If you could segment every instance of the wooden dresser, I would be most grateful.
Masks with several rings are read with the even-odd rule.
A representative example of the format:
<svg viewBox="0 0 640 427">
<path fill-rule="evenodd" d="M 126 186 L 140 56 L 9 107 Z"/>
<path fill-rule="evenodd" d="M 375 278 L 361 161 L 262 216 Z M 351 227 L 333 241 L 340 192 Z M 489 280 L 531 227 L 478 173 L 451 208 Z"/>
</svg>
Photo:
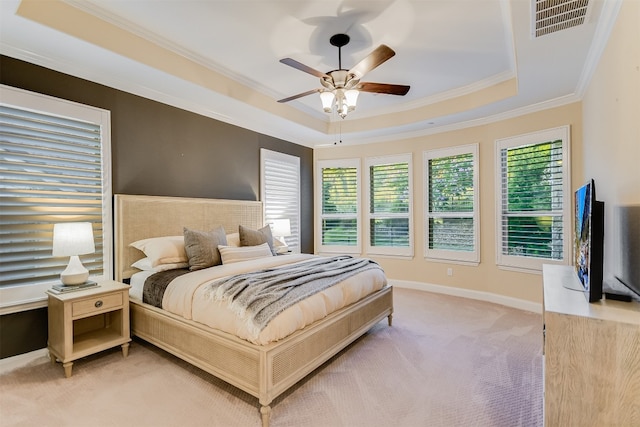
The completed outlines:
<svg viewBox="0 0 640 427">
<path fill-rule="evenodd" d="M 578 288 L 580 284 L 572 266 L 543 265 L 544 293 L 543 309 L 545 366 L 544 371 L 544 418 L 546 427 L 565 426 L 640 426 L 640 303 L 605 300 L 595 303 L 588 303 L 583 293 L 564 287 Z"/>
</svg>

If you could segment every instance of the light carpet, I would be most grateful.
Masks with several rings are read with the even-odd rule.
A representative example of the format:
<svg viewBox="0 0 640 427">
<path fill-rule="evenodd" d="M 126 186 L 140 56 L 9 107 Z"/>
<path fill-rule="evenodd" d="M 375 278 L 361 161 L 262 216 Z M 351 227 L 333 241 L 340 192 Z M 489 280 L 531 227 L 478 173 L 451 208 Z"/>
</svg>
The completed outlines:
<svg viewBox="0 0 640 427">
<path fill-rule="evenodd" d="M 271 420 L 272 427 L 297 426 L 408 426 L 542 426 L 542 321 L 540 315 L 485 302 L 406 289 L 394 288 L 394 326 L 382 321 L 365 335 L 273 402 Z M 46 357 L 0 376 L 0 426 L 261 426 L 257 399 L 145 342 L 133 340 L 128 358 L 123 358 L 118 347 L 74 362 L 72 378 L 65 378 L 60 363 L 52 365 Z"/>
</svg>

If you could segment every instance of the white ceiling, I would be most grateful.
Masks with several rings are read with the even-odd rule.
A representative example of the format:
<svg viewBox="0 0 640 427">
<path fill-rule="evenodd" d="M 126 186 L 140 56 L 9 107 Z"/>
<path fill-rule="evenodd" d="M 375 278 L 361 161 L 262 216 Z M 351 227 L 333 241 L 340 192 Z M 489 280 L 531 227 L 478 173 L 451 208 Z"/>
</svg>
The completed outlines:
<svg viewBox="0 0 640 427">
<path fill-rule="evenodd" d="M 340 136 L 344 144 L 397 140 L 478 124 L 579 100 L 604 45 L 615 16 L 608 0 L 591 0 L 590 11 L 585 24 L 538 38 L 531 37 L 531 2 L 526 0 L 297 0 L 186 0 L 46 0 L 0 0 L 0 53 L 203 114 L 233 124 L 310 147 L 332 145 Z M 395 56 L 366 75 L 362 81 L 411 85 L 407 96 L 361 93 L 357 109 L 344 120 L 323 112 L 317 93 L 282 105 L 275 100 L 320 87 L 318 78 L 278 62 L 287 56 L 324 73 L 338 68 L 338 51 L 328 40 L 335 33 L 347 33 L 352 41 L 342 49 L 342 68 L 350 68 L 382 43 L 397 51 Z"/>
</svg>

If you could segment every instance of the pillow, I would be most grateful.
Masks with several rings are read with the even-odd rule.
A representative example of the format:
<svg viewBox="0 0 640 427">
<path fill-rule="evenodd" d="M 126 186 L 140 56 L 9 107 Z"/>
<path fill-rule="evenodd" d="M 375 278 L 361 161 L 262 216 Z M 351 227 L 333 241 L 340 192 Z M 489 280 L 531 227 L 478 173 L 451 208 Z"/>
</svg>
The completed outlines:
<svg viewBox="0 0 640 427">
<path fill-rule="evenodd" d="M 254 246 L 259 245 L 263 243 L 267 243 L 273 255 L 275 255 L 273 244 L 273 239 L 270 226 L 268 225 L 258 230 L 253 230 L 244 226 L 240 225 L 239 228 L 239 232 L 240 242 L 241 246 Z"/>
<path fill-rule="evenodd" d="M 184 237 L 185 249 L 188 257 L 189 269 L 194 271 L 218 265 L 222 263 L 218 249 L 218 245 L 227 245 L 225 230 L 222 226 L 219 226 L 208 232 L 193 230 L 184 227 Z"/>
<path fill-rule="evenodd" d="M 134 242 L 129 245 L 145 253 L 146 257 L 150 258 L 152 267 L 162 264 L 166 264 L 187 262 L 188 258 L 185 249 L 184 240 L 183 236 L 164 236 L 145 239 Z"/>
<path fill-rule="evenodd" d="M 266 242 L 259 245 L 239 247 L 226 246 L 220 245 L 218 247 L 222 260 L 222 264 L 229 264 L 244 261 L 273 256 L 272 252 L 267 243 Z"/>
<path fill-rule="evenodd" d="M 133 263 L 131 266 L 140 270 L 147 271 L 151 271 L 158 272 L 176 269 L 188 268 L 188 262 L 176 263 L 160 264 L 154 267 L 152 264 L 151 258 L 145 257 Z"/>
<path fill-rule="evenodd" d="M 227 246 L 232 246 L 237 247 L 241 246 L 240 241 L 239 233 L 235 233 L 227 234 L 226 236 L 227 242 Z"/>
</svg>

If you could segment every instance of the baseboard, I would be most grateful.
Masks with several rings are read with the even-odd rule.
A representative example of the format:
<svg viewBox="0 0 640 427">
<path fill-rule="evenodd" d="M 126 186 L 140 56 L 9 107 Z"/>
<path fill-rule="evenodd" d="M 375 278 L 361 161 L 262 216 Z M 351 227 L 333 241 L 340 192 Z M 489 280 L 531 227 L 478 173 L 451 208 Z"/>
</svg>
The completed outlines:
<svg viewBox="0 0 640 427">
<path fill-rule="evenodd" d="M 0 360 L 0 375 L 4 374 L 13 370 L 30 364 L 36 360 L 44 357 L 48 359 L 48 352 L 47 348 L 43 348 L 31 352 L 5 358 Z"/>
<path fill-rule="evenodd" d="M 395 287 L 411 289 L 442 294 L 484 301 L 498 304 L 518 309 L 542 314 L 542 304 L 510 297 L 495 294 L 491 293 L 440 285 L 419 282 L 399 280 L 391 280 L 390 278 L 389 283 Z"/>
</svg>

